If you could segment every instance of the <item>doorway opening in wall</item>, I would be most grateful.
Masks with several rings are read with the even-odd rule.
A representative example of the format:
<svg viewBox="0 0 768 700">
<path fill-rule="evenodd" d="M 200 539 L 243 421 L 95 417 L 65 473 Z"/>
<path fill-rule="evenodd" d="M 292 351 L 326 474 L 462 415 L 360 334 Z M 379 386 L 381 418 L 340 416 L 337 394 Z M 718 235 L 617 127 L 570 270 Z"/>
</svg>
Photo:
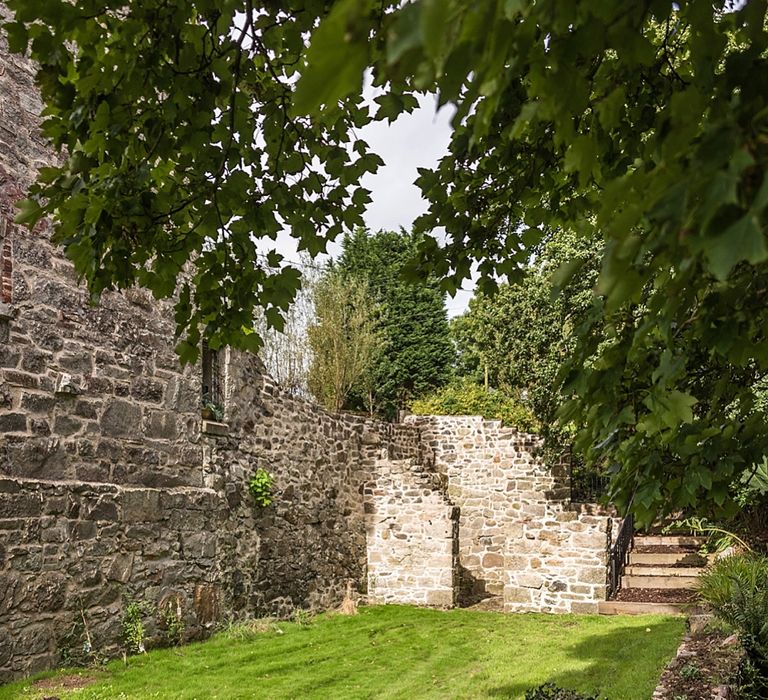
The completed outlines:
<svg viewBox="0 0 768 700">
<path fill-rule="evenodd" d="M 205 342 L 202 348 L 202 392 L 201 401 L 203 418 L 220 422 L 224 420 L 224 402 L 220 355 L 219 351 L 211 349 Z"/>
</svg>

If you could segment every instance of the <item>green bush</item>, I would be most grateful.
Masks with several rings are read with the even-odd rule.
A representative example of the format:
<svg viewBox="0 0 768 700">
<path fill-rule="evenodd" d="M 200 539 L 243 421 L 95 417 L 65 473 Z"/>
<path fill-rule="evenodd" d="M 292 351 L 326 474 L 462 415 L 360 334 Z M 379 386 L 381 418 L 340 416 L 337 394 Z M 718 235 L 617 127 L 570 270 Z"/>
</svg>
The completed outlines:
<svg viewBox="0 0 768 700">
<path fill-rule="evenodd" d="M 764 690 L 768 690 L 768 556 L 754 553 L 727 556 L 718 560 L 699 577 L 699 595 L 710 607 L 716 616 L 736 629 L 744 648 Z"/>
<path fill-rule="evenodd" d="M 527 690 L 525 696 L 525 700 L 599 700 L 596 696 L 588 695 L 572 690 L 559 687 L 553 683 L 544 683 L 546 684 Z"/>
<path fill-rule="evenodd" d="M 526 432 L 538 432 L 539 426 L 531 410 L 515 399 L 497 390 L 488 390 L 466 379 L 455 382 L 411 403 L 411 411 L 417 415 L 480 415 L 487 419 L 500 419 L 505 424 Z"/>
</svg>

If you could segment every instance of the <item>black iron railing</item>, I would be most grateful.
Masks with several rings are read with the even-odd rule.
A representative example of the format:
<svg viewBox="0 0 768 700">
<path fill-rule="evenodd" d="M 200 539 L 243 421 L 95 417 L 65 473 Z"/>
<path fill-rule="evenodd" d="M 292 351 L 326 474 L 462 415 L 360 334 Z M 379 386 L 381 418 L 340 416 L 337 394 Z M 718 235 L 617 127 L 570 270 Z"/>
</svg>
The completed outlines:
<svg viewBox="0 0 768 700">
<path fill-rule="evenodd" d="M 571 464 L 570 478 L 571 500 L 572 503 L 602 503 L 608 491 L 610 478 L 602 473 L 579 465 Z"/>
<path fill-rule="evenodd" d="M 621 525 L 615 542 L 612 547 L 610 552 L 609 573 L 609 584 L 608 597 L 613 598 L 621 587 L 621 580 L 627 561 L 629 552 L 631 548 L 634 536 L 634 518 L 632 514 L 628 514 L 623 520 Z"/>
</svg>

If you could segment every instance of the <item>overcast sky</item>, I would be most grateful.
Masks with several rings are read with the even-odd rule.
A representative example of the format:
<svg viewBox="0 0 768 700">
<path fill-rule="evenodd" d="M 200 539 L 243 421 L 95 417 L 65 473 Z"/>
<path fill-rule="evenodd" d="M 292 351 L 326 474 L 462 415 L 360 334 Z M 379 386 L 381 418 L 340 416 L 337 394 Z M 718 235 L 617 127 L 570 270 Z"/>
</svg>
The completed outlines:
<svg viewBox="0 0 768 700">
<path fill-rule="evenodd" d="M 376 175 L 367 175 L 362 182 L 371 192 L 372 201 L 364 218 L 367 226 L 371 231 L 409 229 L 416 218 L 427 210 L 427 203 L 421 196 L 420 189 L 413 184 L 418 175 L 417 167 L 433 167 L 447 151 L 450 135 L 449 121 L 452 113 L 446 108 L 437 113 L 434 97 L 421 97 L 420 107 L 411 114 L 403 114 L 391 125 L 385 121 L 372 123 L 360 130 L 360 135 L 385 162 Z M 458 315 L 465 310 L 473 292 L 461 291 L 453 298 L 447 296 L 446 301 L 449 316 Z M 296 260 L 294 241 L 287 236 L 283 236 L 278 245 L 288 260 Z M 329 251 L 333 255 L 338 254 L 339 246 L 334 244 Z"/>
</svg>

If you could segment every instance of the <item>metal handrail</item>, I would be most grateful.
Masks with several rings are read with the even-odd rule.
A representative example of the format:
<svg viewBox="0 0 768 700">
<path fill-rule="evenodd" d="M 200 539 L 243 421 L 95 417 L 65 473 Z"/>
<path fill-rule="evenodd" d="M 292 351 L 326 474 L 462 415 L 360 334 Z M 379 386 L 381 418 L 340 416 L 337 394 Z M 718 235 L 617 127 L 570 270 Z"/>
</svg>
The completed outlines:
<svg viewBox="0 0 768 700">
<path fill-rule="evenodd" d="M 610 552 L 609 583 L 608 598 L 614 598 L 621 586 L 621 578 L 624 572 L 627 562 L 628 554 L 632 546 L 634 535 L 634 516 L 630 513 L 623 520 L 614 544 Z"/>
</svg>

